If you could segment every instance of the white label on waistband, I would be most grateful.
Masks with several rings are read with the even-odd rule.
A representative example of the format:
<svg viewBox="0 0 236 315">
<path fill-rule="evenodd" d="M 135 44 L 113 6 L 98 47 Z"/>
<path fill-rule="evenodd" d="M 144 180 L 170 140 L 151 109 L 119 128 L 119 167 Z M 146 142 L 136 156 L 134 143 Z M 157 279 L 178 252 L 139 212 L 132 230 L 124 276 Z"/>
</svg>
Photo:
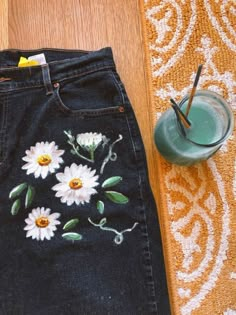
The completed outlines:
<svg viewBox="0 0 236 315">
<path fill-rule="evenodd" d="M 42 54 L 39 54 L 28 57 L 28 60 L 31 60 L 38 61 L 40 65 L 46 64 L 47 63 L 46 60 L 44 53 L 40 53 Z"/>
</svg>

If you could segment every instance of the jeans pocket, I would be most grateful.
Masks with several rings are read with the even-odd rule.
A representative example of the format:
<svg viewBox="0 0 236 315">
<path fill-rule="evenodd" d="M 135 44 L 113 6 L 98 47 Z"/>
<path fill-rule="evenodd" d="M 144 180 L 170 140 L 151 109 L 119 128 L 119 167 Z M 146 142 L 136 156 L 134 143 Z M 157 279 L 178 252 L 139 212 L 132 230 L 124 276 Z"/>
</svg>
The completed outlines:
<svg viewBox="0 0 236 315">
<path fill-rule="evenodd" d="M 96 114 L 108 112 L 119 111 L 119 106 L 121 106 L 123 98 L 118 85 L 115 80 L 113 74 L 110 70 L 102 70 L 94 72 L 88 74 L 64 79 L 54 84 L 55 89 L 53 96 L 59 109 L 67 113 L 75 114 L 77 113 L 81 114 L 86 113 Z"/>
</svg>

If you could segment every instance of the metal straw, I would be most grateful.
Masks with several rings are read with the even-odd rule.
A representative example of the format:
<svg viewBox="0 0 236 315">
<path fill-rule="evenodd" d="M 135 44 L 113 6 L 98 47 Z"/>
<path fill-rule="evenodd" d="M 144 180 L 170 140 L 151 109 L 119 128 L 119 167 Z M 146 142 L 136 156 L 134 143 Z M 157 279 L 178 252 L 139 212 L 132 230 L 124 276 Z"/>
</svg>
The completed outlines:
<svg viewBox="0 0 236 315">
<path fill-rule="evenodd" d="M 202 65 L 201 63 L 198 67 L 198 68 L 194 82 L 193 87 L 191 91 L 190 98 L 189 96 L 189 101 L 187 106 L 186 113 L 185 112 L 186 117 L 188 116 L 192 103 L 194 95 L 196 91 L 196 89 L 199 79 L 202 69 Z"/>
<path fill-rule="evenodd" d="M 179 115 L 178 115 L 181 121 L 186 128 L 189 128 L 191 125 L 191 123 L 186 116 L 182 111 L 175 101 L 171 98 L 170 100 L 173 105 L 171 106 L 177 111 Z"/>
</svg>

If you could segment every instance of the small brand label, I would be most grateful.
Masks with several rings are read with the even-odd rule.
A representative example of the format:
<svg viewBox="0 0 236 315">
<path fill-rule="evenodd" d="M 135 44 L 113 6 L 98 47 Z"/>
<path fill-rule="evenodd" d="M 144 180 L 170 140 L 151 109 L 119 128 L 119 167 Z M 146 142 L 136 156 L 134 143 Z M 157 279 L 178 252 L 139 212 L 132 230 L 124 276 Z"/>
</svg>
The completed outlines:
<svg viewBox="0 0 236 315">
<path fill-rule="evenodd" d="M 44 54 L 42 53 L 40 54 L 34 55 L 27 58 L 21 56 L 18 65 L 18 67 L 26 67 L 40 65 L 46 64 L 46 59 Z"/>
<path fill-rule="evenodd" d="M 46 64 L 46 59 L 44 53 L 40 53 L 42 54 L 39 54 L 28 57 L 28 60 L 33 61 L 31 60 L 36 61 L 41 65 Z"/>
</svg>

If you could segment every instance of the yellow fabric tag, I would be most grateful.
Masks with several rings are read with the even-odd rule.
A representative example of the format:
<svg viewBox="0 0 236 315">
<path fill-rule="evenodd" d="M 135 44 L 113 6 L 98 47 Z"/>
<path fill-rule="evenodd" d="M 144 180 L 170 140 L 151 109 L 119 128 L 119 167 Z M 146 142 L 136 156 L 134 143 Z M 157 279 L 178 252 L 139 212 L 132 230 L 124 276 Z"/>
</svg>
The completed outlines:
<svg viewBox="0 0 236 315">
<path fill-rule="evenodd" d="M 34 60 L 28 60 L 28 59 L 24 57 L 20 57 L 19 64 L 18 62 L 18 67 L 24 67 L 35 66 L 40 64 L 38 61 Z"/>
</svg>

